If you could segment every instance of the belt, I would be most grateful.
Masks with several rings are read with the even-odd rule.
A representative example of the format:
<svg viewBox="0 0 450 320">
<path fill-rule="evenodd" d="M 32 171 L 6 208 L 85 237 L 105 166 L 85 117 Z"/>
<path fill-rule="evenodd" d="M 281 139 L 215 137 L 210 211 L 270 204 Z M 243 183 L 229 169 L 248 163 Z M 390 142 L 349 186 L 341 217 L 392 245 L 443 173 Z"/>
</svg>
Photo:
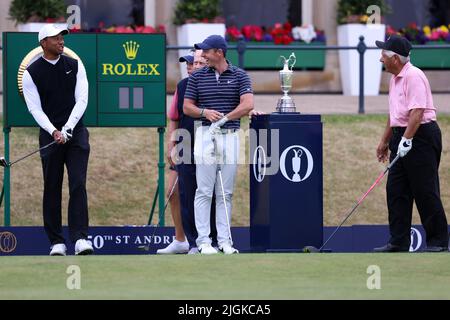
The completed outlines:
<svg viewBox="0 0 450 320">
<path fill-rule="evenodd" d="M 225 134 L 234 133 L 238 131 L 240 129 L 224 129 L 220 128 L 222 129 L 217 130 L 220 131 L 221 134 Z"/>
<path fill-rule="evenodd" d="M 219 129 L 215 129 L 222 134 L 226 134 L 238 132 L 237 131 L 240 129 L 236 128 L 221 128 Z M 210 127 L 205 125 L 204 127 Z"/>
<path fill-rule="evenodd" d="M 423 129 L 421 130 L 426 130 L 426 128 L 432 127 L 436 125 L 436 122 L 434 121 L 430 121 L 430 122 L 422 124 L 419 126 L 418 130 Z M 402 134 L 405 132 L 406 128 L 407 127 L 392 127 L 392 132 L 397 135 L 398 134 Z"/>
<path fill-rule="evenodd" d="M 406 127 L 392 127 L 392 132 L 395 134 L 403 134 L 406 129 Z"/>
</svg>

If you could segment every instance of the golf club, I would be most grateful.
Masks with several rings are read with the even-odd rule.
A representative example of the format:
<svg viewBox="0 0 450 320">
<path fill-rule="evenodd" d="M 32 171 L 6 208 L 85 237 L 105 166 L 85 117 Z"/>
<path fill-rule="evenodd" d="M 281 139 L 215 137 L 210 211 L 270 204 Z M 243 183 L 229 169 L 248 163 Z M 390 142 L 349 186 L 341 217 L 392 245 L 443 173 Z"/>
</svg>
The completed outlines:
<svg viewBox="0 0 450 320">
<path fill-rule="evenodd" d="M 0 166 L 5 167 L 10 167 L 14 164 L 23 160 L 40 151 L 49 147 L 58 142 L 55 140 L 50 143 L 28 154 L 12 162 L 10 162 L 8 163 L 4 157 L 0 157 Z"/>
<path fill-rule="evenodd" d="M 303 248 L 303 252 L 308 253 L 313 253 L 322 252 L 325 246 L 347 220 L 353 213 L 366 197 L 382 179 L 384 176 L 390 169 L 400 157 L 399 153 L 397 155 L 381 174 L 380 174 L 376 180 L 363 196 L 362 196 L 350 211 L 343 221 L 340 224 L 328 238 L 319 249 L 313 246 L 307 246 Z"/>
<path fill-rule="evenodd" d="M 212 141 L 214 146 L 214 150 L 216 157 L 217 173 L 218 171 L 220 183 L 222 195 L 226 216 L 228 231 L 229 238 L 230 242 L 230 245 L 233 246 L 233 242 L 231 234 L 230 219 L 228 212 L 223 183 L 222 173 L 220 160 L 220 155 L 218 152 L 216 139 L 214 135 L 210 135 L 212 136 Z"/>
<path fill-rule="evenodd" d="M 173 194 L 175 189 L 178 182 L 178 176 L 177 176 L 166 201 L 165 204 L 162 215 L 163 214 L 164 214 L 171 198 Z M 146 245 L 142 245 L 137 248 L 144 251 L 149 251 L 150 249 L 150 244 Z M 159 225 L 160 224 L 156 224 L 154 227 L 152 235 L 150 239 L 154 239 L 154 237 L 156 230 Z M 149 225 L 151 222 L 152 221 L 149 221 Z"/>
</svg>

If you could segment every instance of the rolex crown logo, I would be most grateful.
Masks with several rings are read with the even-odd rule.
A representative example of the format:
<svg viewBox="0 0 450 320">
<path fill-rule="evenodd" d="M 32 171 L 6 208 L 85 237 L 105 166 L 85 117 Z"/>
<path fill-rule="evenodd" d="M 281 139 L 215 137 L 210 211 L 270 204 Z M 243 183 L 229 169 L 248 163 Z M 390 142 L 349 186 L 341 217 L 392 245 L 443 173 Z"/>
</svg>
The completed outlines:
<svg viewBox="0 0 450 320">
<path fill-rule="evenodd" d="M 132 41 L 128 41 L 123 44 L 126 56 L 126 58 L 130 60 L 134 60 L 136 58 L 140 45 L 136 43 L 138 42 Z"/>
</svg>

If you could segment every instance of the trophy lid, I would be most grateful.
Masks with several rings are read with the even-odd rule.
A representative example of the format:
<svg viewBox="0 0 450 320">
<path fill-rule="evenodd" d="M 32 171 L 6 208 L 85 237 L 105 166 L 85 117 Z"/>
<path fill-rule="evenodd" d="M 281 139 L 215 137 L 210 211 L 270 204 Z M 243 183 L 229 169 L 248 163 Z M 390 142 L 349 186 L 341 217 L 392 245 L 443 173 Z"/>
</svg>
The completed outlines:
<svg viewBox="0 0 450 320">
<path fill-rule="evenodd" d="M 294 52 L 293 51 L 287 60 L 284 56 L 279 56 L 284 60 L 283 64 L 284 63 L 283 69 L 280 71 L 284 72 L 288 72 L 291 71 L 292 73 L 292 70 L 296 62 L 296 57 Z M 288 64 L 292 63 L 291 64 L 291 65 Z"/>
</svg>

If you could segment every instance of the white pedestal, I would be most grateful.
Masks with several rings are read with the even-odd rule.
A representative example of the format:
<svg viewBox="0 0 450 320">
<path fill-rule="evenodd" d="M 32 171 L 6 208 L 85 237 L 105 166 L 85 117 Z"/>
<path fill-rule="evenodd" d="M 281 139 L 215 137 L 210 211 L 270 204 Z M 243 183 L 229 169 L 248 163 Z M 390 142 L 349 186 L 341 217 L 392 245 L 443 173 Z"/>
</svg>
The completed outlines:
<svg viewBox="0 0 450 320">
<path fill-rule="evenodd" d="M 372 24 L 368 25 L 362 24 L 347 24 L 338 26 L 338 46 L 357 46 L 359 42 L 359 37 L 363 35 L 366 46 L 371 47 L 375 46 L 375 40 L 385 41 L 385 25 L 381 24 Z M 359 53 L 355 50 L 339 50 L 339 56 L 341 80 L 344 95 L 353 96 L 359 95 Z M 374 96 L 379 94 L 379 90 L 382 70 L 382 65 L 379 60 L 381 55 L 381 50 L 367 50 L 364 55 L 364 95 Z"/>
<path fill-rule="evenodd" d="M 217 23 L 194 23 L 192 24 L 185 24 L 177 28 L 177 38 L 179 46 L 191 46 L 193 47 L 195 43 L 200 43 L 206 38 L 211 35 L 218 35 L 225 36 L 225 30 L 226 32 L 225 24 Z M 185 63 L 181 63 L 180 67 L 182 78 L 187 77 L 187 73 Z M 179 50 L 179 57 L 189 54 L 189 50 Z"/>
</svg>

